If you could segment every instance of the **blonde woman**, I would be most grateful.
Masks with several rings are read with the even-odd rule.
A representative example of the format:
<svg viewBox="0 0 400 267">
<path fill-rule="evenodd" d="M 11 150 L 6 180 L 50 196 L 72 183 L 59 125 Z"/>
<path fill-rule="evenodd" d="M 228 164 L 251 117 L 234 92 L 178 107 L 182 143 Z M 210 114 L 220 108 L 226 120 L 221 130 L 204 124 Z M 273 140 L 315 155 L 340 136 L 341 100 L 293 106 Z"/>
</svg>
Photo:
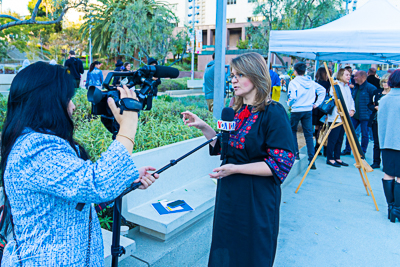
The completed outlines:
<svg viewBox="0 0 400 267">
<path fill-rule="evenodd" d="M 294 153 L 295 149 L 288 117 L 282 105 L 270 99 L 271 91 L 271 82 L 267 65 L 263 57 L 256 53 L 247 53 L 234 58 L 231 65 L 232 83 L 235 93 L 235 101 L 234 105 L 236 128 L 230 135 L 226 158 L 222 163 L 221 167 L 214 169 L 210 177 L 218 179 L 211 250 L 209 260 L 209 266 L 273 266 L 277 244 L 277 239 L 279 228 L 279 210 L 281 198 L 281 190 L 280 185 L 286 178 L 295 160 Z M 208 140 L 217 134 L 210 126 L 193 113 L 187 111 L 182 113 L 184 122 L 188 127 L 195 127 L 201 130 Z M 221 149 L 220 142 L 213 142 L 210 148 L 210 155 L 218 155 Z"/>
<path fill-rule="evenodd" d="M 380 81 L 380 88 L 374 91 L 373 97 L 372 97 L 368 106 L 372 113 L 369 122 L 368 126 L 372 128 L 373 136 L 374 140 L 373 157 L 373 164 L 370 166 L 373 168 L 380 168 L 381 158 L 381 153 L 379 145 L 378 127 L 377 118 L 377 114 L 379 107 L 379 102 L 385 95 L 389 93 L 391 89 L 388 84 L 390 74 L 385 74 Z"/>
<path fill-rule="evenodd" d="M 334 167 L 348 166 L 348 164 L 344 162 L 340 159 L 341 151 L 344 135 L 344 129 L 342 125 L 333 129 L 330 133 L 328 137 L 327 154 L 327 164 Z M 343 68 L 338 71 L 337 76 L 342 95 L 350 116 L 352 117 L 355 112 L 355 106 L 354 101 L 351 94 L 351 91 L 348 84 L 351 78 L 351 73 Z M 338 114 L 336 106 L 331 115 L 328 115 L 328 122 L 332 123 Z M 330 90 L 330 95 L 334 97 L 332 87 Z M 336 123 L 341 123 L 341 118 L 339 117 L 336 121 Z"/>
</svg>

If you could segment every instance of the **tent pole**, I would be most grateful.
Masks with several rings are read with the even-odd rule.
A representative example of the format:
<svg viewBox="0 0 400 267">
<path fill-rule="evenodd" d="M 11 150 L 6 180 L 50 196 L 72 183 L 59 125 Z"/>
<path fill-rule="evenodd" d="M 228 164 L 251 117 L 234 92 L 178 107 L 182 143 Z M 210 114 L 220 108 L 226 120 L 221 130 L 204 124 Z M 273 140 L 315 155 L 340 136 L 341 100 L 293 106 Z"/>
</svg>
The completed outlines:
<svg viewBox="0 0 400 267">
<path fill-rule="evenodd" d="M 319 67 L 319 54 L 317 53 L 316 55 L 315 64 L 314 79 L 315 81 L 316 77 L 316 74 Z"/>
<path fill-rule="evenodd" d="M 267 63 L 267 68 L 269 69 L 270 68 L 271 58 L 271 51 L 268 52 Z"/>
</svg>

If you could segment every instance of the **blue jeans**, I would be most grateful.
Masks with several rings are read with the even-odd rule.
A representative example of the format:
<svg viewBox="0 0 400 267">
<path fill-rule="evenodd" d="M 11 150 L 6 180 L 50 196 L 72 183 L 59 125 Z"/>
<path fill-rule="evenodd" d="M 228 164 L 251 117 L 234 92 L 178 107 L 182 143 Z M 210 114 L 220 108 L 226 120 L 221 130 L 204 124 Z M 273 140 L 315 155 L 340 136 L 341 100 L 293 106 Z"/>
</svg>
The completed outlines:
<svg viewBox="0 0 400 267">
<path fill-rule="evenodd" d="M 369 141 L 369 132 L 368 121 L 366 120 L 362 120 L 362 121 L 352 118 L 351 119 L 355 130 L 359 125 L 361 129 L 361 137 L 362 135 L 361 142 L 361 147 L 364 153 L 366 153 Z M 349 142 L 347 137 L 346 140 L 346 146 L 345 151 L 350 153 L 351 149 Z"/>
<path fill-rule="evenodd" d="M 315 150 L 313 140 L 313 136 L 312 115 L 312 111 L 306 111 L 304 112 L 292 112 L 290 117 L 293 136 L 295 143 L 295 149 L 296 149 L 295 153 L 298 154 L 299 150 L 298 151 L 297 134 L 297 127 L 300 120 L 302 125 L 305 139 L 307 147 L 308 156 L 308 160 L 310 161 L 314 158 Z"/>
</svg>

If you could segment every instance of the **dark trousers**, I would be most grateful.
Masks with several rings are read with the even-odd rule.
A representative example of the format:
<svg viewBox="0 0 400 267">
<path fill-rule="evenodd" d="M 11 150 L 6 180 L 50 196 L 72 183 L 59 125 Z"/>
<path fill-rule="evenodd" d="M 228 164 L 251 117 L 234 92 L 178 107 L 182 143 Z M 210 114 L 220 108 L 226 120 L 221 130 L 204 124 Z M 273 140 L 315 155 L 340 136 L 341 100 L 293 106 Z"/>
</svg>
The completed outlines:
<svg viewBox="0 0 400 267">
<path fill-rule="evenodd" d="M 368 121 L 366 120 L 360 120 L 352 118 L 351 119 L 355 130 L 360 124 L 361 132 L 361 137 L 362 135 L 361 142 L 361 147 L 364 153 L 366 153 L 369 141 L 369 136 Z M 350 152 L 351 150 L 350 144 L 347 137 L 346 144 L 346 146 L 345 151 Z"/>
<path fill-rule="evenodd" d="M 80 79 L 74 79 L 74 82 L 75 88 L 79 88 L 80 84 Z"/>
<path fill-rule="evenodd" d="M 293 136 L 295 142 L 296 154 L 300 151 L 298 150 L 297 135 L 297 127 L 300 120 L 302 125 L 305 139 L 307 147 L 308 157 L 309 162 L 313 159 L 315 152 L 313 141 L 313 137 L 312 116 L 312 111 L 307 111 L 305 112 L 292 112 L 291 115 L 291 125 Z"/>
<path fill-rule="evenodd" d="M 374 142 L 373 153 L 373 163 L 376 164 L 380 165 L 381 161 L 381 156 L 380 158 L 381 151 L 379 145 L 378 130 L 378 126 L 377 122 L 374 122 L 373 121 L 371 129 L 372 128 Z"/>
<path fill-rule="evenodd" d="M 345 130 L 344 132 L 344 128 L 342 125 L 333 129 L 332 129 L 328 137 L 327 152 L 326 151 L 327 159 L 328 160 L 336 160 L 340 159 L 341 148 L 342 146 Z"/>
</svg>

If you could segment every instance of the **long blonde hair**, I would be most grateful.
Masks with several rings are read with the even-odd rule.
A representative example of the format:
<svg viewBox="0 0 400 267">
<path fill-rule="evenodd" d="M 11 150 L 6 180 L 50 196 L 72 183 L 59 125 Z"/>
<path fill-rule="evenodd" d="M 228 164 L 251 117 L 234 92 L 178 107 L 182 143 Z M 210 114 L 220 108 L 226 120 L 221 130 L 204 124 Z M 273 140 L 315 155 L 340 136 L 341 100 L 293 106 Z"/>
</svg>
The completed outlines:
<svg viewBox="0 0 400 267">
<path fill-rule="evenodd" d="M 271 104 L 271 79 L 269 74 L 269 70 L 266 63 L 264 58 L 260 54 L 253 52 L 240 55 L 232 60 L 231 67 L 231 72 L 234 68 L 238 74 L 236 75 L 241 74 L 249 79 L 254 86 L 256 90 L 255 102 L 253 103 L 254 109 L 253 107 L 252 112 L 264 111 L 266 105 Z M 235 96 L 235 102 L 233 107 L 236 112 L 243 106 L 243 97 L 239 96 Z"/>
</svg>

